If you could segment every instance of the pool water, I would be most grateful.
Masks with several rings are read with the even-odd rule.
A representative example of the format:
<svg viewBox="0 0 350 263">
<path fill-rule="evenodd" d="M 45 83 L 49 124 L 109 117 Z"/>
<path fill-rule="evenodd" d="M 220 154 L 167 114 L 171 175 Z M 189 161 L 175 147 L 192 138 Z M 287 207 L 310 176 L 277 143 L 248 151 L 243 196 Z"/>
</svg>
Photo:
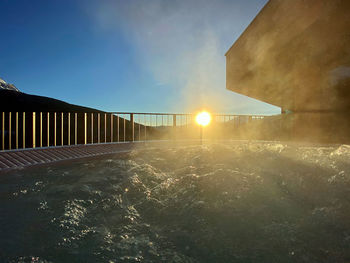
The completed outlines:
<svg viewBox="0 0 350 263">
<path fill-rule="evenodd" d="M 350 146 L 303 146 L 264 142 L 228 143 L 153 149 L 139 149 L 127 153 L 93 160 L 89 159 L 13 171 L 0 176 L 0 262 L 350 262 Z"/>
</svg>

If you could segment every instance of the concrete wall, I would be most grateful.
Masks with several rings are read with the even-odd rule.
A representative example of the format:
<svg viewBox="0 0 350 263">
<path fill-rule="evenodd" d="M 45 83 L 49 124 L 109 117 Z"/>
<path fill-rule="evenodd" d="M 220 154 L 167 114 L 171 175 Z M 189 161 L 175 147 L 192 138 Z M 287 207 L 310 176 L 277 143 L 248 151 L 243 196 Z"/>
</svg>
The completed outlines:
<svg viewBox="0 0 350 263">
<path fill-rule="evenodd" d="M 329 125 L 336 125 L 340 123 L 343 127 L 348 127 L 349 117 L 343 112 L 350 112 L 350 0 L 270 0 L 226 54 L 227 64 L 226 84 L 228 89 L 298 113 L 295 119 L 298 124 L 293 133 L 306 135 L 305 129 L 311 129 L 315 136 L 322 138 L 329 137 L 329 134 L 323 134 L 325 130 L 329 130 Z"/>
</svg>

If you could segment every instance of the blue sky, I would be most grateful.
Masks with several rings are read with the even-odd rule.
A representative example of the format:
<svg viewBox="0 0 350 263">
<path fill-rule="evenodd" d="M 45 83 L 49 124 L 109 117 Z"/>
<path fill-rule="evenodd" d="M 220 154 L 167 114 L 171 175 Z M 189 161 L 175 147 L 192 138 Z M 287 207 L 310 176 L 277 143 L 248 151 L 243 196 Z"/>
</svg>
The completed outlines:
<svg viewBox="0 0 350 263">
<path fill-rule="evenodd" d="M 110 111 L 159 112 L 190 112 L 204 107 L 216 112 L 267 114 L 279 113 L 279 108 L 225 90 L 225 53 L 268 0 L 172 0 L 131 0 L 127 1 L 119 0 L 49 0 L 0 0 L 1 19 L 0 28 L 1 35 L 0 48 L 0 77 L 6 81 L 15 84 L 22 92 L 56 98 L 72 103 Z"/>
</svg>

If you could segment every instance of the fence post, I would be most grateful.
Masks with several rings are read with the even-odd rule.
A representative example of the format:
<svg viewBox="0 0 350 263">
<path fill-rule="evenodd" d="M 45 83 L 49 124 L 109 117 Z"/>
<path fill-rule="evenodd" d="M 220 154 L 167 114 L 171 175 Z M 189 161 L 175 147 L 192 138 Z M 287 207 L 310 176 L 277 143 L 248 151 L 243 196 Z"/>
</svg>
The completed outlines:
<svg viewBox="0 0 350 263">
<path fill-rule="evenodd" d="M 176 137 L 176 124 L 177 126 L 176 119 L 176 114 L 173 114 L 173 138 L 175 141 Z"/>
<path fill-rule="evenodd" d="M 68 145 L 70 145 L 70 136 L 71 138 L 70 133 L 71 135 L 70 129 L 71 131 L 70 126 L 70 111 L 68 114 Z"/>
<path fill-rule="evenodd" d="M 65 113 L 61 112 L 61 146 L 65 145 L 64 144 L 64 126 L 63 128 L 64 124 L 64 114 Z"/>
<path fill-rule="evenodd" d="M 146 141 L 147 137 L 147 132 L 146 125 L 147 127 L 146 122 L 146 116 L 144 113 L 144 141 Z"/>
<path fill-rule="evenodd" d="M 54 146 L 56 146 L 57 142 L 57 114 L 55 111 L 54 116 Z"/>
<path fill-rule="evenodd" d="M 2 150 L 5 150 L 5 112 L 2 112 Z"/>
<path fill-rule="evenodd" d="M 78 129 L 77 124 L 77 113 L 75 113 L 75 145 L 77 145 L 77 127 Z"/>
<path fill-rule="evenodd" d="M 93 123 L 94 119 L 93 116 L 94 118 L 94 113 L 91 113 L 91 143 L 92 145 L 94 140 L 93 139 Z"/>
<path fill-rule="evenodd" d="M 98 113 L 98 143 L 100 143 L 100 113 Z"/>
<path fill-rule="evenodd" d="M 124 114 L 124 126 L 123 124 L 124 132 L 123 136 L 124 134 L 124 143 L 126 140 L 125 136 L 126 138 L 126 117 Z"/>
<path fill-rule="evenodd" d="M 107 141 L 107 116 L 105 112 L 104 117 L 104 130 L 105 144 Z"/>
<path fill-rule="evenodd" d="M 134 143 L 134 114 L 132 113 L 130 113 L 130 119 L 132 131 L 132 140 Z"/>
<path fill-rule="evenodd" d="M 49 147 L 50 146 L 49 141 L 50 134 L 49 133 L 49 129 L 50 115 L 48 111 L 47 113 L 47 147 Z"/>
<path fill-rule="evenodd" d="M 23 112 L 23 148 L 24 150 L 26 145 L 25 144 L 25 112 Z"/>
<path fill-rule="evenodd" d="M 35 129 L 36 121 L 35 117 L 36 119 L 36 114 L 37 113 L 33 112 L 33 117 L 32 121 L 33 125 L 33 148 L 37 147 L 36 146 L 36 131 Z"/>
<path fill-rule="evenodd" d="M 111 128 L 111 133 L 110 138 L 111 136 L 111 142 L 113 142 L 113 114 L 111 114 L 110 126 Z"/>
<path fill-rule="evenodd" d="M 141 124 L 140 115 L 138 115 L 138 120 L 139 124 L 138 122 L 138 129 L 139 127 L 138 132 L 138 140 L 141 141 Z"/>
<path fill-rule="evenodd" d="M 18 112 L 16 112 L 16 149 L 18 149 Z"/>
<path fill-rule="evenodd" d="M 42 112 L 40 112 L 40 147 L 42 147 L 42 136 L 43 138 L 42 133 Z"/>
<path fill-rule="evenodd" d="M 84 143 L 86 146 L 87 142 L 87 113 L 84 113 Z"/>
<path fill-rule="evenodd" d="M 12 138 L 11 123 L 11 112 L 9 112 L 9 148 L 11 151 L 12 145 L 11 144 Z"/>
<path fill-rule="evenodd" d="M 119 115 L 117 115 L 117 140 L 119 143 L 120 139 L 120 126 L 119 123 L 120 125 Z"/>
</svg>

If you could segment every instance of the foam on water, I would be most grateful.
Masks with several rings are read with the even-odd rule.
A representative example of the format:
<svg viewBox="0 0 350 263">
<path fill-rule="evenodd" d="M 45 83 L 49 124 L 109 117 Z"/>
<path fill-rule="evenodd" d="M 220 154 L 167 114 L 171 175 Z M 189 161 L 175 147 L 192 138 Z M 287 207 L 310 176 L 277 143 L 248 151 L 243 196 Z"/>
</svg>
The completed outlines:
<svg viewBox="0 0 350 263">
<path fill-rule="evenodd" d="M 231 143 L 184 147 L 136 150 L 128 154 L 93 160 L 81 160 L 73 163 L 19 170 L 0 177 L 0 262 L 347 262 L 350 258 L 350 145 L 319 147 L 297 146 L 274 143 Z"/>
</svg>

